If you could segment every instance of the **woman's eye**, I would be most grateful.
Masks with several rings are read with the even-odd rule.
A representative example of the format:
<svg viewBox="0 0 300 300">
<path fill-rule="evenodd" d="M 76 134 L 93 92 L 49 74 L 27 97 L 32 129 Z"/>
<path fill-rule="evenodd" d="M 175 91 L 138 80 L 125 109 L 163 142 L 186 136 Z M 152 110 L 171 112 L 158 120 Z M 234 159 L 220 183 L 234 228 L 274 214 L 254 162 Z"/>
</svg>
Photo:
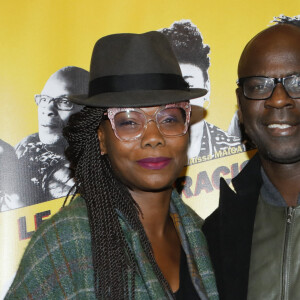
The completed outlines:
<svg viewBox="0 0 300 300">
<path fill-rule="evenodd" d="M 162 120 L 161 119 L 161 123 L 165 123 L 163 124 L 168 123 L 173 123 L 178 122 L 177 118 L 176 117 L 172 117 L 170 116 L 168 117 L 167 117 Z"/>
<path fill-rule="evenodd" d="M 118 126 L 122 127 L 131 126 L 139 126 L 140 124 L 135 120 L 123 120 L 118 122 Z"/>
</svg>

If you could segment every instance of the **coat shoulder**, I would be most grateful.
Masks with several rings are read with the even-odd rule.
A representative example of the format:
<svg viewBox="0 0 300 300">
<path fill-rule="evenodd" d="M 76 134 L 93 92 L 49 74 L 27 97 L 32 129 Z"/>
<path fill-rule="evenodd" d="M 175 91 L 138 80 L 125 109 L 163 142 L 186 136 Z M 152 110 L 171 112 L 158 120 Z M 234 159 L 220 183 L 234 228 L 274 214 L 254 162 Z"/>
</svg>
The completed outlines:
<svg viewBox="0 0 300 300">
<path fill-rule="evenodd" d="M 58 299 L 76 293 L 81 289 L 88 299 L 93 299 L 88 296 L 89 293 L 94 294 L 93 283 L 93 274 L 90 231 L 85 202 L 82 198 L 78 197 L 75 201 L 60 211 L 41 225 L 32 237 L 25 251 L 15 278 L 13 283 L 5 299 Z"/>
</svg>

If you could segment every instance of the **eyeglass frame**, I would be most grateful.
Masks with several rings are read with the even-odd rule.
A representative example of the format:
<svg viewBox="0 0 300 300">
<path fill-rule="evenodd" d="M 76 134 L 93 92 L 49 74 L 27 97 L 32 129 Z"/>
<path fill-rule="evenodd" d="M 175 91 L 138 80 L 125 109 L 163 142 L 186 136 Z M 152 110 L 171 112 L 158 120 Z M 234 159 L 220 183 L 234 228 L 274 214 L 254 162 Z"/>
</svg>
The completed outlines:
<svg viewBox="0 0 300 300">
<path fill-rule="evenodd" d="M 54 97 L 56 98 L 47 95 L 37 94 L 33 97 L 35 97 L 35 101 L 37 105 L 40 105 L 41 99 L 39 100 L 36 99 L 39 97 L 46 97 L 50 99 L 48 102 L 49 105 L 52 102 L 54 102 L 55 108 L 61 111 L 70 111 L 74 108 L 74 104 L 70 101 L 68 99 L 67 95 L 62 95 L 58 97 Z M 58 101 L 60 100 L 62 99 L 69 102 L 71 106 L 70 108 L 66 109 L 60 109 L 58 106 Z"/>
<path fill-rule="evenodd" d="M 252 100 L 266 100 L 270 98 L 271 98 L 278 83 L 282 83 L 282 87 L 283 86 L 285 91 L 290 98 L 295 99 L 299 99 L 300 97 L 291 97 L 285 86 L 285 80 L 294 77 L 299 77 L 300 79 L 300 74 L 294 74 L 296 75 L 292 75 L 284 77 L 274 78 L 276 77 L 260 76 L 251 76 L 239 78 L 236 82 L 237 85 L 243 89 L 243 94 L 247 99 Z M 264 98 L 258 98 L 260 99 L 255 98 L 251 98 L 245 95 L 245 91 L 243 85 L 244 81 L 250 78 L 263 78 L 270 79 L 272 80 L 274 85 L 271 93 L 268 97 Z"/>
<path fill-rule="evenodd" d="M 141 109 L 139 108 L 108 108 L 106 113 L 105 111 L 104 116 L 105 118 L 109 120 L 115 135 L 120 141 L 123 141 L 128 142 L 137 140 L 142 138 L 145 132 L 146 132 L 147 126 L 150 121 L 154 121 L 155 122 L 158 129 L 161 134 L 166 137 L 175 137 L 182 136 L 186 134 L 188 130 L 190 122 L 191 110 L 191 106 L 189 101 L 182 101 L 184 102 L 173 103 L 158 107 L 154 114 L 150 116 Z M 117 130 L 116 130 L 114 118 L 116 114 L 125 111 L 139 111 L 145 116 L 146 122 L 142 131 L 139 135 L 134 138 L 127 139 L 123 139 L 117 134 Z M 186 115 L 185 128 L 183 133 L 178 135 L 166 135 L 162 132 L 161 132 L 159 124 L 157 124 L 156 117 L 159 112 L 167 108 L 172 108 L 175 107 L 181 108 L 185 111 Z"/>
</svg>

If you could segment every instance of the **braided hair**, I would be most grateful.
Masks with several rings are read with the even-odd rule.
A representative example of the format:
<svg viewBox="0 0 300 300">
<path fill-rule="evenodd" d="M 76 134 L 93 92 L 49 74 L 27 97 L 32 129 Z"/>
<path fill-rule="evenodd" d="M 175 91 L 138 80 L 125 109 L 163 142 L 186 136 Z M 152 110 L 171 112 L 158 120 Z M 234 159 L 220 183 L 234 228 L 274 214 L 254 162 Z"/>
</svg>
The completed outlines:
<svg viewBox="0 0 300 300">
<path fill-rule="evenodd" d="M 139 217 L 140 209 L 125 185 L 118 180 L 114 174 L 107 155 L 101 155 L 97 131 L 102 120 L 105 110 L 101 108 L 84 107 L 79 113 L 72 115 L 67 126 L 64 130 L 64 134 L 69 144 L 66 154 L 70 161 L 72 167 L 75 171 L 74 176 L 76 184 L 76 193 L 80 193 L 86 202 L 91 233 L 91 241 L 94 272 L 94 285 L 97 299 L 134 299 L 134 284 L 137 271 L 134 256 L 127 243 L 118 218 L 117 210 L 126 218 L 132 228 L 139 233 L 143 248 L 156 274 L 158 279 L 165 288 L 167 297 L 173 294 L 155 260 L 151 246 Z"/>
</svg>

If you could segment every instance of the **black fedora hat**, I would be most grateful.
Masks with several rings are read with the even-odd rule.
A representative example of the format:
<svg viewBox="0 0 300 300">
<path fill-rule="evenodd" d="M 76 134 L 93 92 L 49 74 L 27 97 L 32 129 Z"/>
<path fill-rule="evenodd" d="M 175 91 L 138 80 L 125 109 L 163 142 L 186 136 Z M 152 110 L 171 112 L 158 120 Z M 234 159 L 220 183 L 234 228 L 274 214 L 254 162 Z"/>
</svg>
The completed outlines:
<svg viewBox="0 0 300 300">
<path fill-rule="evenodd" d="M 203 96 L 208 92 L 204 89 L 196 88 L 189 88 L 187 82 L 183 79 L 179 65 L 171 47 L 166 37 L 161 33 L 154 31 L 141 34 L 115 34 L 106 36 L 98 40 L 95 45 L 92 56 L 90 68 L 90 74 L 89 91 L 88 95 L 74 95 L 69 98 L 73 102 L 82 105 L 96 107 L 139 107 L 156 106 L 183 101 Z"/>
</svg>

